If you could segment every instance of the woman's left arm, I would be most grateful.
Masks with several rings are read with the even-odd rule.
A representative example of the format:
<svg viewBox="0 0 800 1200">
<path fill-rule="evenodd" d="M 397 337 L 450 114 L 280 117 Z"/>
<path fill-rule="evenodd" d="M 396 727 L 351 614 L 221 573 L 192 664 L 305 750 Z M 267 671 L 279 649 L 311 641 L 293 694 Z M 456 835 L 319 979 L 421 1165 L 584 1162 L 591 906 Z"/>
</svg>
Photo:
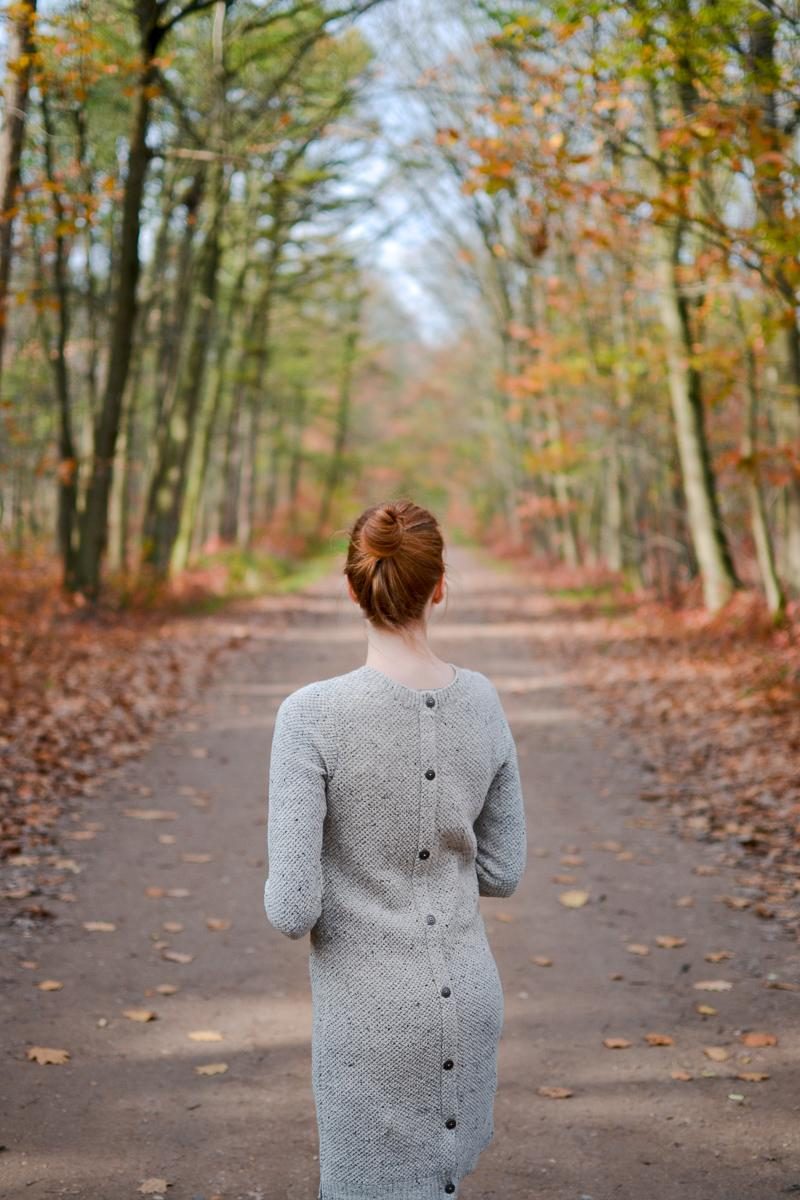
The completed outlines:
<svg viewBox="0 0 800 1200">
<path fill-rule="evenodd" d="M 269 772 L 267 845 L 268 871 L 264 889 L 264 904 L 266 915 L 273 926 L 291 939 L 299 939 L 311 930 L 321 915 L 323 886 L 321 858 L 324 822 L 327 810 L 327 787 L 329 771 L 322 745 L 322 719 L 321 700 L 310 685 L 287 697 L 278 708 L 273 735 Z"/>
</svg>

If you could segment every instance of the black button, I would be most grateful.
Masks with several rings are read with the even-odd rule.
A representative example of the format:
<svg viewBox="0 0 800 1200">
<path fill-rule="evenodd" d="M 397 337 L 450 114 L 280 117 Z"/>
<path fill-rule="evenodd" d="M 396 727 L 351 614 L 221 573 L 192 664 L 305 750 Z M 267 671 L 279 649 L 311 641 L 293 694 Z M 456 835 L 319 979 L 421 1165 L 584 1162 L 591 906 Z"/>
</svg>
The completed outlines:
<svg viewBox="0 0 800 1200">
<path fill-rule="evenodd" d="M 443 1062 L 443 1069 L 448 1070 L 452 1069 L 454 1065 L 453 1060 L 448 1059 Z"/>
<path fill-rule="evenodd" d="M 456 1119 L 452 1117 L 447 1120 L 445 1124 L 448 1129 L 454 1129 L 456 1126 Z"/>
<path fill-rule="evenodd" d="M 444 997 L 449 997 L 451 994 L 451 990 L 446 984 L 441 988 L 441 992 L 440 994 Z"/>
<path fill-rule="evenodd" d="M 430 768 L 425 772 L 425 777 L 429 780 L 433 780 L 435 777 L 435 771 Z"/>
<path fill-rule="evenodd" d="M 451 1194 L 455 1192 L 455 1186 L 452 1182 L 448 1182 L 445 1186 L 444 1190 L 446 1194 Z"/>
<path fill-rule="evenodd" d="M 436 918 L 434 914 L 428 914 L 426 919 L 428 924 L 431 925 L 435 924 Z"/>
<path fill-rule="evenodd" d="M 427 859 L 430 853 L 428 849 L 423 849 L 419 851 L 419 858 L 423 859 Z"/>
<path fill-rule="evenodd" d="M 426 698 L 425 702 L 428 707 L 431 708 L 435 706 L 435 698 L 429 695 Z"/>
</svg>

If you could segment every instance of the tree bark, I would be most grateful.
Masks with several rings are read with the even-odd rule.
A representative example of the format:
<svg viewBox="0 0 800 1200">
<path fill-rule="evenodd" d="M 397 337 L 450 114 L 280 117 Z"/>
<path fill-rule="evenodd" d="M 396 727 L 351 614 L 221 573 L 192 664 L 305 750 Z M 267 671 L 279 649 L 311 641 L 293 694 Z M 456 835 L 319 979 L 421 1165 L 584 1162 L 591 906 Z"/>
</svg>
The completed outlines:
<svg viewBox="0 0 800 1200">
<path fill-rule="evenodd" d="M 198 261 L 198 290 L 188 337 L 186 359 L 178 379 L 174 401 L 162 425 L 163 433 L 159 440 L 157 463 L 149 490 L 143 533 L 142 561 L 162 577 L 167 575 L 180 526 L 190 455 L 202 402 L 209 346 L 213 332 L 221 254 L 221 233 L 226 204 L 227 182 L 223 160 L 225 84 L 224 43 L 225 0 L 216 0 L 212 32 L 215 97 L 210 141 L 217 153 L 209 172 L 208 203 L 210 208 L 207 230 Z"/>
<path fill-rule="evenodd" d="M 141 15 L 143 63 L 139 73 L 129 145 L 128 168 L 124 194 L 117 277 L 110 340 L 108 371 L 100 410 L 94 429 L 93 461 L 82 517 L 74 585 L 94 599 L 99 593 L 101 566 L 107 543 L 109 502 L 124 393 L 129 370 L 137 308 L 137 287 L 140 269 L 139 244 L 143 191 L 150 155 L 147 144 L 156 71 L 153 60 L 160 38 L 155 19 L 150 26 Z"/>
<path fill-rule="evenodd" d="M 41 98 L 42 123 L 44 134 L 44 154 L 46 175 L 50 186 L 55 230 L 54 235 L 53 284 L 58 303 L 54 344 L 50 349 L 49 356 L 53 371 L 59 418 L 59 450 L 57 516 L 57 539 L 62 562 L 62 577 L 64 588 L 72 589 L 75 573 L 75 556 L 74 533 L 77 521 L 78 459 L 72 428 L 70 381 L 66 352 L 71 320 L 71 301 L 67 270 L 69 253 L 62 228 L 64 213 L 59 186 L 55 176 L 52 122 L 47 92 L 43 90 Z"/>
<path fill-rule="evenodd" d="M 786 606 L 786 597 L 777 571 L 772 539 L 769 527 L 758 465 L 758 427 L 759 389 L 757 363 L 754 350 L 746 334 L 737 298 L 735 304 L 738 322 L 744 338 L 747 405 L 745 427 L 741 448 L 742 463 L 747 473 L 747 485 L 751 514 L 751 524 L 759 569 L 770 613 L 777 622 L 783 619 Z"/>
<path fill-rule="evenodd" d="M 657 258 L 655 266 L 658 284 L 658 303 L 665 336 L 668 381 L 691 536 L 701 573 L 705 606 L 712 612 L 722 607 L 730 597 L 738 582 L 721 519 L 705 424 L 700 373 L 691 363 L 693 342 L 687 299 L 682 293 L 678 277 L 682 231 L 679 221 L 673 227 L 656 229 Z"/>
<path fill-rule="evenodd" d="M 10 280 L 16 198 L 20 180 L 20 169 L 34 47 L 34 28 L 36 17 L 36 0 L 26 0 L 16 6 L 14 16 L 9 20 L 7 40 L 7 79 L 4 98 L 5 108 L 5 120 L 0 133 L 0 380 L 1 384 L 8 306 L 8 291 Z"/>
</svg>

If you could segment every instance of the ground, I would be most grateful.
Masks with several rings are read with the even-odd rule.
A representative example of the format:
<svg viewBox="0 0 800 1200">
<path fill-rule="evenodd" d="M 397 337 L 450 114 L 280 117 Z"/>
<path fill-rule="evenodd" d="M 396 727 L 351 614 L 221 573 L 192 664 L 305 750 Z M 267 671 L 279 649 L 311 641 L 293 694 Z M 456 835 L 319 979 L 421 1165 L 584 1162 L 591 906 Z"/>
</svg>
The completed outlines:
<svg viewBox="0 0 800 1200">
<path fill-rule="evenodd" d="M 124 1200 L 144 1193 L 186 1200 L 315 1200 L 318 1178 L 310 1060 L 311 1017 L 306 938 L 293 943 L 269 926 L 263 910 L 267 769 L 272 722 L 281 697 L 303 683 L 353 669 L 365 660 L 365 629 L 334 572 L 299 594 L 247 602 L 216 622 L 243 636 L 182 714 L 167 721 L 145 756 L 121 766 L 81 807 L 65 852 L 73 900 L 55 901 L 50 922 L 6 919 L 1 929 L 4 1111 L 0 1171 L 7 1200 L 76 1196 L 92 1200 Z M 470 549 L 451 553 L 449 605 L 434 621 L 431 640 L 442 658 L 487 673 L 497 684 L 516 737 L 528 812 L 529 856 L 526 877 L 512 898 L 480 900 L 507 998 L 493 1141 L 458 1193 L 465 1200 L 763 1200 L 800 1193 L 800 949 L 786 928 L 720 902 L 736 890 L 735 870 L 722 861 L 719 846 L 678 836 L 661 805 L 646 801 L 647 763 L 605 713 L 577 696 L 574 671 L 547 636 L 546 605 L 529 581 Z M 69 1051 L 66 1062 L 44 1064 L 29 1058 L 35 1047 Z M 553 1098 L 538 1089 L 567 1089 L 569 1097 Z M 631 1045 L 609 1049 L 604 1039 L 623 1039 Z"/>
</svg>

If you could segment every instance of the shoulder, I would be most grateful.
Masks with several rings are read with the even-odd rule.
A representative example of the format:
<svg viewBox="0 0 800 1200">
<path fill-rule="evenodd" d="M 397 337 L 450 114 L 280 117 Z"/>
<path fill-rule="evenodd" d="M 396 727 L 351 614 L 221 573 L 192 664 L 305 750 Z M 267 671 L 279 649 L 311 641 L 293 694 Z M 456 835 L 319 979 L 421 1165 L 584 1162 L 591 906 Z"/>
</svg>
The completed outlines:
<svg viewBox="0 0 800 1200">
<path fill-rule="evenodd" d="M 499 762 L 503 760 L 513 740 L 513 736 L 506 712 L 496 685 L 488 676 L 477 670 L 463 671 L 467 677 L 473 699 L 473 710 L 478 712 L 492 742 L 498 749 Z"/>
<path fill-rule="evenodd" d="M 326 773 L 330 776 L 335 768 L 338 752 L 338 744 L 334 697 L 333 680 L 320 680 L 301 686 L 285 696 L 279 705 L 275 717 L 273 733 L 273 754 L 278 755 L 288 753 L 313 753 L 325 765 Z"/>
<path fill-rule="evenodd" d="M 336 695 L 335 679 L 323 679 L 306 684 L 296 689 L 284 697 L 278 707 L 276 719 L 284 723 L 288 722 L 302 724 L 317 725 L 324 722 L 331 714 Z"/>
<path fill-rule="evenodd" d="M 488 706 L 502 709 L 502 705 L 497 687 L 489 677 L 480 671 L 466 668 L 460 668 L 460 672 L 466 679 L 475 697 Z"/>
</svg>

